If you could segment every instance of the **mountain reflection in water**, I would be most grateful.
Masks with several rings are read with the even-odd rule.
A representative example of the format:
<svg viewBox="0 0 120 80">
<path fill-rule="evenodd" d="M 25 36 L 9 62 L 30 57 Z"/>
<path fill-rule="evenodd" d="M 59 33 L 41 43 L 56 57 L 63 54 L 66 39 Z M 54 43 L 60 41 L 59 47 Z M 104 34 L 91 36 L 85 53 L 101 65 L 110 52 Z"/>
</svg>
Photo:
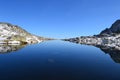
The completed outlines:
<svg viewBox="0 0 120 80">
<path fill-rule="evenodd" d="M 114 47 L 108 46 L 96 45 L 96 47 L 100 48 L 104 53 L 109 54 L 112 59 L 117 63 L 120 63 L 120 47 L 118 46 Z"/>
<path fill-rule="evenodd" d="M 19 50 L 24 47 L 27 45 L 19 45 L 15 44 L 17 45 L 13 44 L 15 45 L 9 44 L 10 45 L 4 44 L 0 44 L 0 54 L 6 53 L 10 53 L 10 52 Z"/>
<path fill-rule="evenodd" d="M 83 44 L 84 45 L 89 45 L 94 46 L 98 48 L 106 54 L 109 54 L 113 61 L 117 63 L 120 63 L 120 45 L 118 45 L 114 43 L 108 44 L 103 44 L 105 43 L 101 44 Z M 8 44 L 10 45 L 4 44 L 0 44 L 0 54 L 9 53 L 15 51 L 17 51 L 25 47 L 27 45 L 16 45 Z M 83 43 L 78 42 L 80 41 L 76 41 L 72 43 L 82 44 Z"/>
<path fill-rule="evenodd" d="M 120 59 L 119 50 L 120 52 L 119 46 L 112 44 L 111 43 L 112 46 L 108 45 L 110 44 L 92 45 L 101 49 L 101 52 L 100 50 L 94 47 L 90 46 L 75 44 L 74 44 L 67 42 L 58 40 L 52 41 L 46 41 L 39 44 L 29 45 L 0 45 L 0 52 L 3 53 L 7 53 L 11 52 L 10 54 L 0 54 L 0 65 L 1 63 L 0 70 L 0 80 L 120 80 L 120 74 L 119 76 L 120 70 L 120 64 L 116 64 L 114 62 L 120 63 Z M 110 56 L 106 55 L 102 52 L 103 50 L 104 52 L 109 54 Z M 24 49 L 20 49 L 23 48 L 24 46 Z M 16 52 L 12 52 L 13 51 L 14 51 Z M 112 59 L 114 60 L 113 62 Z"/>
<path fill-rule="evenodd" d="M 117 63 L 120 63 L 120 45 L 117 43 L 109 43 L 95 44 L 89 44 L 91 43 L 88 44 L 82 43 L 78 41 L 74 41 L 73 43 L 81 44 L 85 45 L 89 45 L 94 46 L 98 48 L 106 54 L 109 54 L 113 61 Z M 70 40 L 70 42 L 71 42 L 71 41 Z"/>
</svg>

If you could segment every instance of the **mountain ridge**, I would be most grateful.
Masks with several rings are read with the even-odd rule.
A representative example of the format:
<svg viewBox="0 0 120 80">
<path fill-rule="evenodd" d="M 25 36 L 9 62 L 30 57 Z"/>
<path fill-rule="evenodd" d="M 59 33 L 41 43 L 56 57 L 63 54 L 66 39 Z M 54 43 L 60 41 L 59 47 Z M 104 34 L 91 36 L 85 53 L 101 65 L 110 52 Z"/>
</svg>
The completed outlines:
<svg viewBox="0 0 120 80">
<path fill-rule="evenodd" d="M 34 43 L 38 43 L 48 39 L 50 38 L 46 38 L 38 36 L 35 35 L 30 33 L 24 29 L 17 25 L 15 25 L 8 23 L 4 22 L 0 22 L 0 43 L 30 43 L 28 44 Z"/>
<path fill-rule="evenodd" d="M 96 35 L 90 36 L 82 36 L 74 38 L 64 39 L 62 40 L 73 42 L 77 43 L 75 42 L 82 44 L 96 45 L 109 44 L 111 45 L 108 46 L 114 46 L 112 45 L 110 44 L 112 43 L 119 45 L 120 45 L 119 42 L 120 44 L 120 20 L 116 20 L 111 26 L 110 28 L 107 28 L 100 32 L 101 33 Z"/>
<path fill-rule="evenodd" d="M 110 28 L 106 28 L 105 30 L 101 31 L 102 32 L 98 35 L 107 35 L 105 34 L 111 35 L 112 34 L 116 34 L 120 33 L 120 20 L 116 20 L 111 26 Z"/>
</svg>

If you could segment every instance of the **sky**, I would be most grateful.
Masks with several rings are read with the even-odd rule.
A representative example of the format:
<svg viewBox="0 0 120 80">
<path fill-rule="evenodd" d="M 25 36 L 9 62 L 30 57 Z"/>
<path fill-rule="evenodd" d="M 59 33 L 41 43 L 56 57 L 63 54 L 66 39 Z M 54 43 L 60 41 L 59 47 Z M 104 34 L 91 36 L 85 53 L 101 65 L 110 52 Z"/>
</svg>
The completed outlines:
<svg viewBox="0 0 120 80">
<path fill-rule="evenodd" d="M 102 30 L 106 28 L 111 26 L 117 19 L 120 19 L 120 0 L 0 0 L 0 22 L 6 22 L 17 25 L 21 26 L 24 29 L 31 33 L 41 36 L 53 38 L 70 38 L 79 36 L 83 36 L 99 34 L 101 31 Z"/>
</svg>

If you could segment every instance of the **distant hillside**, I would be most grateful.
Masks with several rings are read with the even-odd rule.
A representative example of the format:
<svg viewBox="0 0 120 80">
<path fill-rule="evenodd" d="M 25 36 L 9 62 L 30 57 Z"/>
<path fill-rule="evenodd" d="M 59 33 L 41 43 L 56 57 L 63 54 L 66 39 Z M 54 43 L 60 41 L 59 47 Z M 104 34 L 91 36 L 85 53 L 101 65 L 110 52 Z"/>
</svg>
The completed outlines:
<svg viewBox="0 0 120 80">
<path fill-rule="evenodd" d="M 107 44 L 112 47 L 115 45 L 119 45 L 120 45 L 120 20 L 115 21 L 113 24 L 112 24 L 110 28 L 106 28 L 105 30 L 101 31 L 101 33 L 97 35 L 89 36 L 82 36 L 74 38 L 64 39 L 62 40 L 73 42 L 82 44 L 97 45 Z M 112 44 L 113 42 L 114 44 L 114 45 Z"/>
<path fill-rule="evenodd" d="M 28 32 L 20 27 L 16 25 L 13 25 L 9 23 L 6 23 L 0 22 L 0 41 L 18 41 L 26 43 L 37 43 L 42 41 L 48 38 L 44 38 L 42 37 L 36 36 Z"/>
</svg>

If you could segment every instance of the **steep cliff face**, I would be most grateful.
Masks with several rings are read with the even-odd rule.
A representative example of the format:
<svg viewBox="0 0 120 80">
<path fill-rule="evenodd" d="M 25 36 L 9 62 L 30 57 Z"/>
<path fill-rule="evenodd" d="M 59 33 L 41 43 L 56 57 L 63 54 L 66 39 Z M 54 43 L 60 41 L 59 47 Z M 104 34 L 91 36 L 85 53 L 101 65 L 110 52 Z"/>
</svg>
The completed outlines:
<svg viewBox="0 0 120 80">
<path fill-rule="evenodd" d="M 0 40 L 3 41 L 17 41 L 29 43 L 35 43 L 43 41 L 42 40 L 42 36 L 41 38 L 37 36 L 33 35 L 25 30 L 16 25 L 13 25 L 9 23 L 4 23 L 0 22 Z"/>
<path fill-rule="evenodd" d="M 106 28 L 105 30 L 101 31 L 100 35 L 107 35 L 116 34 L 120 33 L 120 20 L 116 20 L 111 26 L 110 28 Z"/>
</svg>

